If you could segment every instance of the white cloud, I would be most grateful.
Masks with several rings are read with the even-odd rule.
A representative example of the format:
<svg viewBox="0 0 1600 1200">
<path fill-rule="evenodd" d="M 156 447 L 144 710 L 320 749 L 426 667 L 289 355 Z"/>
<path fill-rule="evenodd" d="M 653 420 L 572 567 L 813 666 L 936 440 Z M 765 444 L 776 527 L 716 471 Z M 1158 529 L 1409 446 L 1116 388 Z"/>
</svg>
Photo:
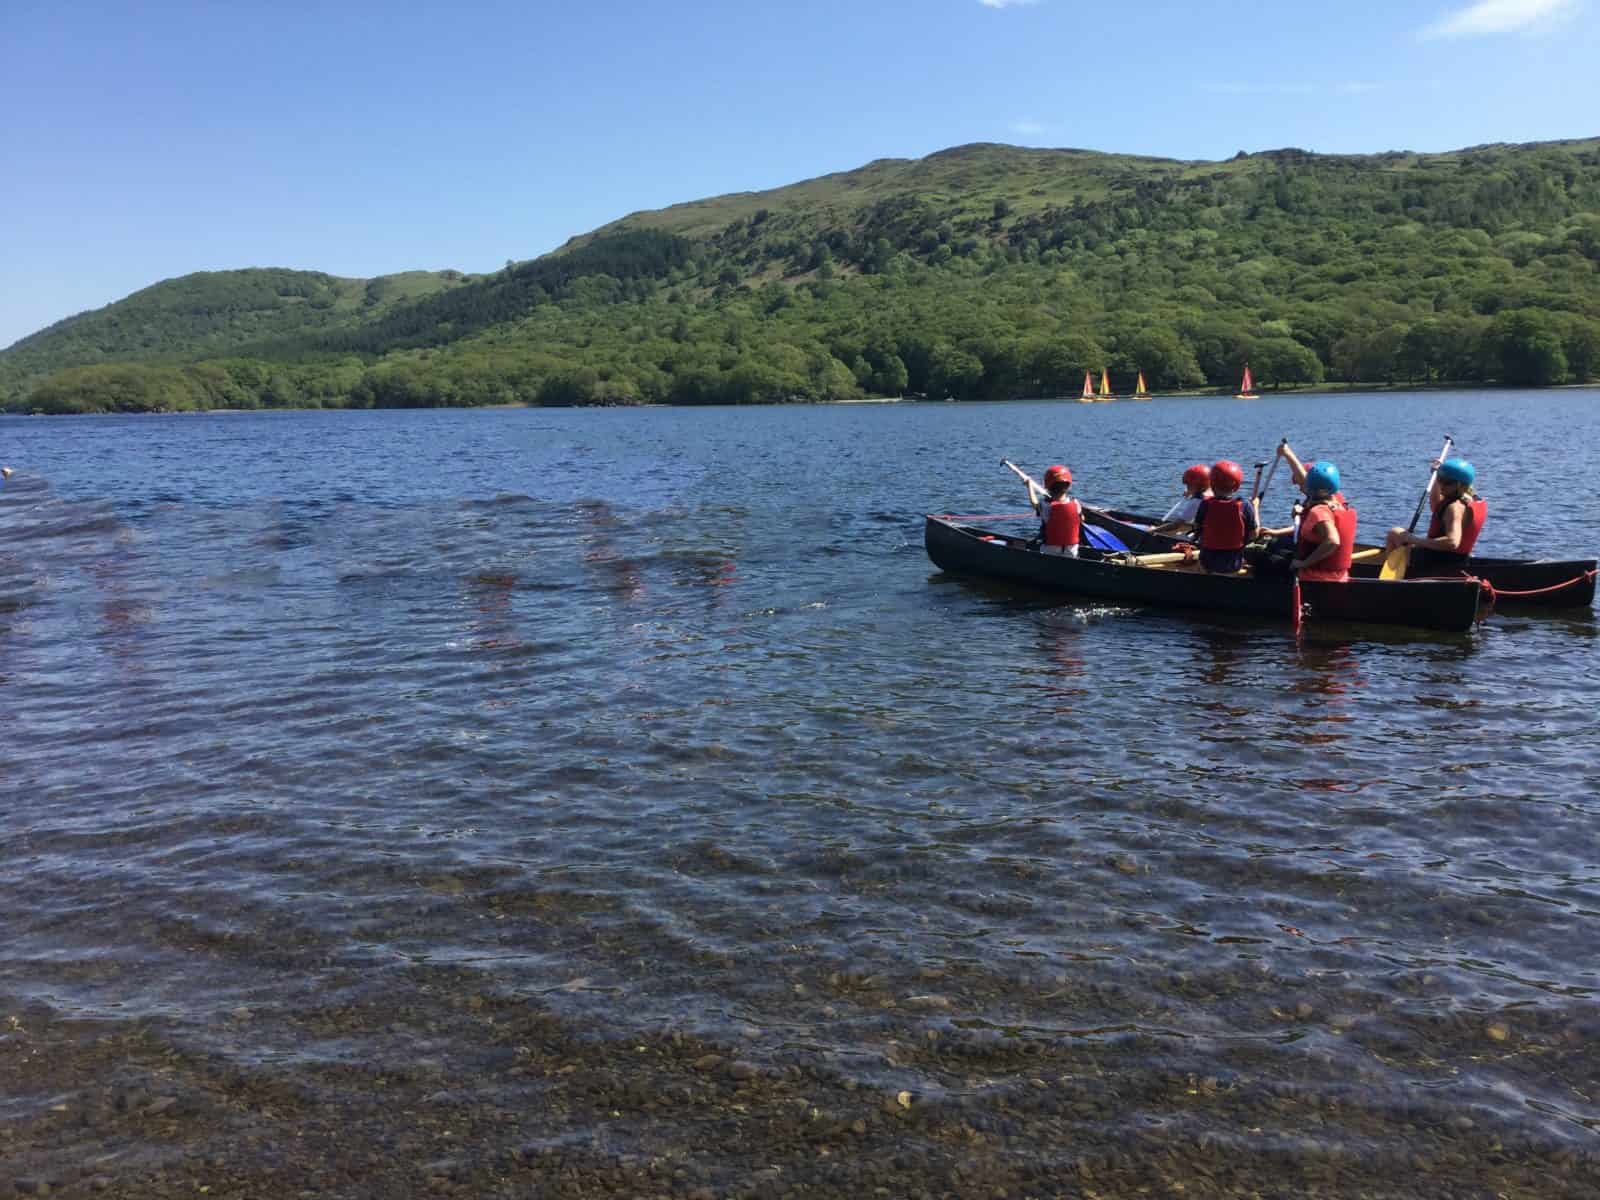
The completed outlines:
<svg viewBox="0 0 1600 1200">
<path fill-rule="evenodd" d="M 1547 31 L 1572 15 L 1578 7 L 1580 0 L 1478 0 L 1450 14 L 1420 31 L 1423 38 L 1451 38 L 1516 33 L 1535 33 Z"/>
<path fill-rule="evenodd" d="M 1038 121 L 1024 119 L 1013 122 L 1011 126 L 1011 131 L 1016 134 L 1024 136 L 1036 136 L 1048 132 L 1048 126 Z"/>
<path fill-rule="evenodd" d="M 982 6 L 997 9 L 1025 6 L 1039 3 L 1041 0 L 978 0 Z"/>
</svg>

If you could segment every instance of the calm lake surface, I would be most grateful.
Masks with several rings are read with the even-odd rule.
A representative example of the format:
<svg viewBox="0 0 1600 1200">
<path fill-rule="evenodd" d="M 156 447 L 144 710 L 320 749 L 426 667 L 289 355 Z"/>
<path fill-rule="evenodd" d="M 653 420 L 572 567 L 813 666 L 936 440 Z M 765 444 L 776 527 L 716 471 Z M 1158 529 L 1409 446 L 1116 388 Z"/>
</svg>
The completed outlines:
<svg viewBox="0 0 1600 1200">
<path fill-rule="evenodd" d="M 1266 459 L 1279 438 L 1340 465 L 1366 541 L 1408 520 L 1445 433 L 1475 462 L 1492 511 L 1480 547 L 1492 555 L 1594 556 L 1594 391 L 979 405 L 222 414 L 0 420 L 0 459 L 18 471 L 0 494 L 0 921 L 0 1177 L 131 1189 L 193 1160 L 267 1181 L 364 1163 L 394 1184 L 493 1193 L 522 1159 L 642 1171 L 661 1158 L 658 1194 L 731 1193 L 872 1153 L 877 1130 L 928 1194 L 965 1194 L 960 1169 L 989 1169 L 1016 1194 L 1092 1194 L 1095 1175 L 1196 1195 L 1593 1195 L 1600 1191 L 1600 668 L 1594 614 L 1497 614 L 1470 635 L 1286 627 L 1071 602 L 939 574 L 922 550 L 923 513 L 1020 514 L 1024 493 L 997 461 L 1070 464 L 1084 500 L 1161 511 L 1190 461 Z M 625 1077 L 626 1055 L 692 1045 L 667 1094 L 560 1101 L 558 1067 L 527 1067 L 554 1036 L 591 1072 Z M 382 1110 L 385 1087 L 412 1099 L 502 1113 L 448 1152 L 405 1141 L 421 1118 Z M 800 1126 L 843 1113 L 822 1143 L 768 1133 L 767 1153 L 738 1144 L 765 1110 L 737 1090 L 797 1078 Z M 275 1112 L 343 1121 L 299 1175 L 272 1150 Z M 729 1068 L 734 1090 L 713 1102 L 692 1089 Z M 1284 521 L 1292 488 L 1281 471 L 1265 507 Z M 246 1115 L 229 1096 L 276 1088 Z"/>
</svg>

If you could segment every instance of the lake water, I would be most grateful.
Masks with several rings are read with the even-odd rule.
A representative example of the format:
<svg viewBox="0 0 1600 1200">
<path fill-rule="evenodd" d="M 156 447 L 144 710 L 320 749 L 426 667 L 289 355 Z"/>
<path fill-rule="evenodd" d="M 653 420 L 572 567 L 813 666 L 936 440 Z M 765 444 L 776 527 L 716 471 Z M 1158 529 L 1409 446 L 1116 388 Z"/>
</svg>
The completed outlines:
<svg viewBox="0 0 1600 1200">
<path fill-rule="evenodd" d="M 1070 464 L 1087 501 L 1164 510 L 1190 461 L 1265 459 L 1279 438 L 1340 465 L 1366 541 L 1408 519 L 1445 433 L 1478 465 L 1489 554 L 1594 556 L 1589 479 L 1600 425 L 1593 391 L 978 405 L 221 414 L 0 420 L 0 459 L 18 471 L 0 494 L 0 907 L 0 1183 L 137 1195 L 331 1188 L 330 1194 L 909 1195 L 1594 1195 L 1600 1192 L 1600 800 L 1600 666 L 1593 613 L 1497 614 L 1469 635 L 1306 629 L 1070 602 L 941 575 L 921 548 L 923 513 L 1020 514 L 1026 498 L 998 461 Z M 1266 508 L 1286 520 L 1290 485 L 1281 471 Z"/>
</svg>

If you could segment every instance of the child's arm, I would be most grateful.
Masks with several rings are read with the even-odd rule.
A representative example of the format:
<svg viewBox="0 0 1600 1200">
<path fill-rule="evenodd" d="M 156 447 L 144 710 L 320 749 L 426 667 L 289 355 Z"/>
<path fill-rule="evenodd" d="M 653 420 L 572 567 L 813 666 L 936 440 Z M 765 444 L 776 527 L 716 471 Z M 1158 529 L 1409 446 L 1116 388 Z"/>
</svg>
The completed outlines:
<svg viewBox="0 0 1600 1200">
<path fill-rule="evenodd" d="M 1437 537 L 1422 536 L 1402 529 L 1391 531 L 1390 540 L 1393 545 L 1406 545 L 1453 553 L 1458 552 L 1462 533 L 1462 511 L 1460 506 L 1453 505 L 1445 511 L 1442 522 L 1442 534 Z"/>
<path fill-rule="evenodd" d="M 1437 475 L 1438 463 L 1436 462 L 1434 466 L 1435 473 L 1429 489 L 1428 503 L 1430 512 L 1436 512 L 1443 502 L 1443 486 Z"/>
<path fill-rule="evenodd" d="M 1302 570 L 1315 564 L 1333 555 L 1341 544 L 1341 539 L 1336 526 L 1331 517 L 1327 516 L 1318 522 L 1315 528 L 1321 535 L 1322 541 L 1303 559 L 1297 558 L 1291 562 L 1291 569 Z"/>
<path fill-rule="evenodd" d="M 1293 481 L 1297 486 L 1303 484 L 1306 474 L 1306 468 L 1285 440 L 1279 446 L 1277 451 L 1289 464 Z"/>
<path fill-rule="evenodd" d="M 1040 497 L 1048 496 L 1048 492 L 1036 481 L 1020 468 L 1006 459 L 1002 459 L 1002 464 L 1011 470 L 1024 482 L 1028 489 L 1030 507 L 1037 508 Z"/>
</svg>

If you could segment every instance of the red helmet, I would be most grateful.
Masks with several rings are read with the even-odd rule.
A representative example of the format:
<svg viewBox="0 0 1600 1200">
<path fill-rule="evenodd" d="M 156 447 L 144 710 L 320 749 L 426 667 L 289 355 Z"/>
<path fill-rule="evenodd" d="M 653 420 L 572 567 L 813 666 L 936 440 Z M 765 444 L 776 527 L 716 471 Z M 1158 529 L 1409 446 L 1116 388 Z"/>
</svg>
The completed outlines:
<svg viewBox="0 0 1600 1200">
<path fill-rule="evenodd" d="M 1213 489 L 1221 491 L 1234 491 L 1242 484 L 1243 474 L 1241 467 L 1235 462 L 1228 460 L 1220 460 L 1211 467 L 1209 475 Z"/>
<path fill-rule="evenodd" d="M 1044 481 L 1047 486 L 1059 483 L 1071 485 L 1073 479 L 1071 471 L 1064 465 L 1057 464 L 1048 467 L 1044 474 Z"/>
<path fill-rule="evenodd" d="M 1204 486 L 1209 484 L 1211 473 L 1210 469 L 1203 464 L 1196 464 L 1189 467 L 1183 472 L 1182 481 L 1185 487 Z"/>
</svg>

